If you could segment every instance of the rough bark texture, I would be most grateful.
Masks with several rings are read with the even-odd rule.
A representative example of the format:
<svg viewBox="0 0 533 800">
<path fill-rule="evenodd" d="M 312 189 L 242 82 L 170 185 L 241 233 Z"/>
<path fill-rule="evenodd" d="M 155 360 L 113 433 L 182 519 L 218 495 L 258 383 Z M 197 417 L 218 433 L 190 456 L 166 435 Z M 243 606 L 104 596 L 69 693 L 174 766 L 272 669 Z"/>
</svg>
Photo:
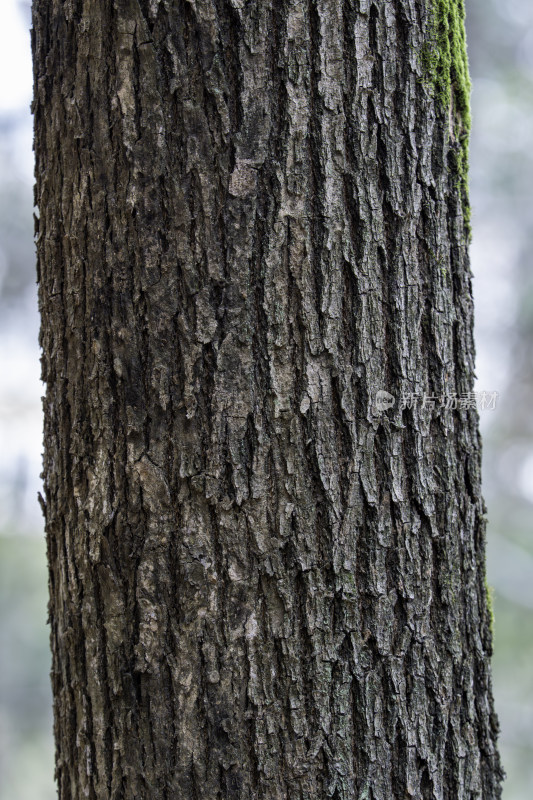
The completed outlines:
<svg viewBox="0 0 533 800">
<path fill-rule="evenodd" d="M 59 797 L 63 800 L 216 800 L 305 800 L 327 798 L 338 800 L 496 800 L 501 778 L 490 684 L 491 635 L 484 574 L 484 507 L 480 492 L 480 446 L 476 410 L 415 407 L 376 412 L 375 392 L 465 395 L 473 386 L 472 300 L 460 158 L 461 121 L 452 103 L 445 109 L 423 73 L 434 12 L 422 0 L 114 0 L 33 0 L 37 233 L 45 399 L 45 510 L 50 572 L 50 611 Z"/>
</svg>

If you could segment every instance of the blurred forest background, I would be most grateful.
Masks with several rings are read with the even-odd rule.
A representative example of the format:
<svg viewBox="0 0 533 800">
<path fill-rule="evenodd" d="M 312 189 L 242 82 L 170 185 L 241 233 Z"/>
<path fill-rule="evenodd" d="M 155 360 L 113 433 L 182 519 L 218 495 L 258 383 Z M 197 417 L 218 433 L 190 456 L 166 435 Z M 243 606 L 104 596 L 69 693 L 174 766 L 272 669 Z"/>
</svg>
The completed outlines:
<svg viewBox="0 0 533 800">
<path fill-rule="evenodd" d="M 484 443 L 484 491 L 489 517 L 488 578 L 493 593 L 495 644 L 493 667 L 497 708 L 501 724 L 501 750 L 508 777 L 504 791 L 504 800 L 529 800 L 533 795 L 533 462 L 533 269 L 533 3 L 529 0 L 466 0 L 468 41 L 473 87 L 473 133 L 471 143 L 471 194 L 474 238 L 471 251 L 476 303 L 478 390 L 499 391 L 497 408 L 480 412 Z M 41 467 L 41 393 L 33 231 L 33 164 L 31 115 L 30 1 L 1 0 L 0 16 L 0 800 L 51 800 L 55 798 L 47 614 L 47 577 L 42 519 L 37 499 Z"/>
</svg>

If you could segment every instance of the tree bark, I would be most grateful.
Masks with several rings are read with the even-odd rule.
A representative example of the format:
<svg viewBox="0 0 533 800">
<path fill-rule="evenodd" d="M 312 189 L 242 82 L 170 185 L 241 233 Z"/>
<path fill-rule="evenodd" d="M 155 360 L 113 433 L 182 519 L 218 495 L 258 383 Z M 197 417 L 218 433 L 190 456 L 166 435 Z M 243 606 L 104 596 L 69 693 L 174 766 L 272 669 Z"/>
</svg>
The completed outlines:
<svg viewBox="0 0 533 800">
<path fill-rule="evenodd" d="M 44 494 L 49 566 L 57 777 L 60 799 L 405 800 L 496 800 L 501 780 L 490 679 L 491 632 L 485 585 L 485 510 L 480 491 L 480 446 L 477 411 L 466 403 L 422 407 L 421 397 L 472 393 L 474 349 L 464 162 L 467 122 L 454 55 L 462 29 L 462 1 L 356 0 L 33 0 L 37 238 L 45 417 Z M 374 397 L 381 388 L 396 397 L 395 406 L 380 412 Z M 453 60 L 444 79 L 443 45 Z"/>
</svg>

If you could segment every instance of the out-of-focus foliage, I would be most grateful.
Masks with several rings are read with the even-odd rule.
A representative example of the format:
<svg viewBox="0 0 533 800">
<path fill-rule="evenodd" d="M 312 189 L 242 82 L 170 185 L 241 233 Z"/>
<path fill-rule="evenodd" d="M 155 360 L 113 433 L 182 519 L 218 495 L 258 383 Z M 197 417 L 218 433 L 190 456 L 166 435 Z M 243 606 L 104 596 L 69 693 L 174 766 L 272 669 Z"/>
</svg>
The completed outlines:
<svg viewBox="0 0 533 800">
<path fill-rule="evenodd" d="M 0 538 L 0 797 L 4 800 L 51 800 L 55 795 L 53 780 L 53 759 L 51 697 L 49 674 L 50 665 L 48 629 L 45 624 L 47 611 L 47 588 L 44 543 L 43 537 L 10 535 L 5 530 Z"/>
<path fill-rule="evenodd" d="M 51 800 L 55 797 L 51 706 L 49 632 L 47 625 L 47 573 L 41 515 L 37 500 L 41 467 L 41 394 L 33 234 L 32 139 L 29 105 L 31 90 L 31 61 L 29 43 L 29 3 L 1 0 L 0 9 L 0 800 Z"/>
<path fill-rule="evenodd" d="M 472 79 L 471 195 L 473 206 L 473 236 L 472 257 L 476 305 L 479 386 L 500 391 L 498 410 L 481 416 L 484 439 L 483 479 L 489 519 L 488 554 L 488 581 L 494 588 L 494 649 L 493 669 L 497 711 L 500 717 L 502 758 L 508 777 L 503 794 L 505 800 L 528 800 L 533 794 L 533 418 L 533 201 L 533 4 L 528 0 L 466 0 L 469 54 Z"/>
</svg>

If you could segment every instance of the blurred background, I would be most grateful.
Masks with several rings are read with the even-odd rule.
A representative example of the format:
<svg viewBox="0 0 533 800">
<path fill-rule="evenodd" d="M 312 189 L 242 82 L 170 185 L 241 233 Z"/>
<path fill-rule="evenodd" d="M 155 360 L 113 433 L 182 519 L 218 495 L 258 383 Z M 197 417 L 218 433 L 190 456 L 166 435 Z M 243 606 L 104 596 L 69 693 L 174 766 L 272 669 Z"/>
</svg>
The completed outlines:
<svg viewBox="0 0 533 800">
<path fill-rule="evenodd" d="M 504 800 L 530 800 L 533 792 L 533 414 L 533 148 L 533 3 L 529 0 L 466 0 L 468 41 L 473 87 L 473 131 L 471 143 L 471 200 L 473 208 L 472 266 L 475 278 L 478 389 L 500 392 L 496 408 L 480 412 L 484 444 L 484 492 L 489 514 L 488 581 L 492 588 L 495 622 L 493 669 L 497 710 L 501 721 L 501 752 L 508 777 L 504 790 Z M 47 614 L 47 577 L 42 519 L 37 499 L 41 467 L 41 393 L 33 234 L 33 171 L 31 102 L 30 2 L 1 0 L 0 9 L 0 800 L 51 800 L 55 798 Z"/>
</svg>

